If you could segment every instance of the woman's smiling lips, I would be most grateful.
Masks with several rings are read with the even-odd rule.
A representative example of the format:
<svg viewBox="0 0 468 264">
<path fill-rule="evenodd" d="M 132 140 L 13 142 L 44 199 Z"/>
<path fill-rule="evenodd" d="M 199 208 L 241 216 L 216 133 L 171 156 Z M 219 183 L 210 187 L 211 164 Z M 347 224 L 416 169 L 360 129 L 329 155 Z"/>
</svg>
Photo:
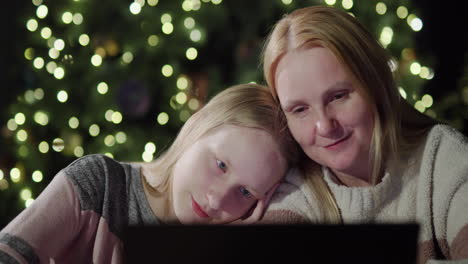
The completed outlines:
<svg viewBox="0 0 468 264">
<path fill-rule="evenodd" d="M 200 206 L 192 197 L 192 207 L 195 213 L 202 218 L 208 218 L 209 216 Z"/>
<path fill-rule="evenodd" d="M 330 150 L 334 150 L 340 147 L 342 143 L 351 137 L 352 133 L 349 134 L 343 138 L 331 144 L 325 146 L 323 147 Z"/>
</svg>

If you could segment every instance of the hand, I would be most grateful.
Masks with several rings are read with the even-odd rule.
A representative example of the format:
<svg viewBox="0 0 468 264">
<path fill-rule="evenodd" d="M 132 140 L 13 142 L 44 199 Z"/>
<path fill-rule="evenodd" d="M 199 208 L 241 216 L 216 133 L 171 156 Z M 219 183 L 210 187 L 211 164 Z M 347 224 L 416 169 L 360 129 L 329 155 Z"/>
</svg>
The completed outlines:
<svg viewBox="0 0 468 264">
<path fill-rule="evenodd" d="M 258 200 L 256 204 L 249 211 L 246 215 L 246 217 L 241 218 L 232 222 L 228 223 L 228 225 L 245 225 L 252 224 L 260 220 L 270 201 L 277 188 L 279 187 L 280 183 L 281 182 L 278 182 L 267 192 L 264 198 Z"/>
</svg>

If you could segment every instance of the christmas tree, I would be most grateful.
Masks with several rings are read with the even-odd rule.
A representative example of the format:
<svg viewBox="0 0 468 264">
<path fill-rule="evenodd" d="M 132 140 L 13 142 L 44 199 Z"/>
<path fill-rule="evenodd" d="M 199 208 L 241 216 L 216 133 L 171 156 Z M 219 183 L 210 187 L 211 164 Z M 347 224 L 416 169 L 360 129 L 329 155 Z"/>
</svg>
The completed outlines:
<svg viewBox="0 0 468 264">
<path fill-rule="evenodd" d="M 3 147 L 0 167 L 1 227 L 34 201 L 58 171 L 85 154 L 102 153 L 121 161 L 150 161 L 169 146 L 182 124 L 213 95 L 230 85 L 249 82 L 264 83 L 260 66 L 260 53 L 264 39 L 273 25 L 283 14 L 300 7 L 315 5 L 328 5 L 344 9 L 364 23 L 394 58 L 391 64 L 399 83 L 400 93 L 418 110 L 436 118 L 448 104 L 436 108 L 431 95 L 422 91 L 421 87 L 436 74 L 431 67 L 433 58 L 420 56 L 415 48 L 414 37 L 424 26 L 417 9 L 407 1 L 377 1 L 327 0 L 323 1 L 267 0 L 248 1 L 206 0 L 159 0 L 114 1 L 66 0 L 54 1 L 32 0 L 23 10 L 19 19 L 26 32 L 24 40 L 17 45 L 22 54 L 16 56 L 22 60 L 11 72 L 21 74 L 23 82 L 12 90 L 13 95 L 5 108 L 2 136 Z M 463 128 L 463 122 L 458 124 L 458 128 Z"/>
</svg>

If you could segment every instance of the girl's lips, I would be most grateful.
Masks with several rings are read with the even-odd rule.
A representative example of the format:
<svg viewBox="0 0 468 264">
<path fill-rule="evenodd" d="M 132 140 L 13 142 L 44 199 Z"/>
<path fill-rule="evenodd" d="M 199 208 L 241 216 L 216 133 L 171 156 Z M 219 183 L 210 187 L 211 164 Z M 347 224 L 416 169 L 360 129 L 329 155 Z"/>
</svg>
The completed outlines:
<svg viewBox="0 0 468 264">
<path fill-rule="evenodd" d="M 203 218 L 207 218 L 210 216 L 204 211 L 203 210 L 197 202 L 192 198 L 192 207 L 195 213 L 199 216 Z"/>
<path fill-rule="evenodd" d="M 351 137 L 352 133 L 349 134 L 345 137 L 341 139 L 340 140 L 333 143 L 324 147 L 324 148 L 329 149 L 337 149 L 335 148 L 339 147 L 340 143 L 344 142 L 345 141 Z"/>
</svg>

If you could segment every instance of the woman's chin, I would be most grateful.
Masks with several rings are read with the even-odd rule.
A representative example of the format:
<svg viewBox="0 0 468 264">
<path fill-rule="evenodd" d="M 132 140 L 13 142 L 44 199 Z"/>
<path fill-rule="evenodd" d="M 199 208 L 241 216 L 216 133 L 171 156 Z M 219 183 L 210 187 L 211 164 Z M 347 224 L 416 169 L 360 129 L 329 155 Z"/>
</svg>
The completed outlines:
<svg viewBox="0 0 468 264">
<path fill-rule="evenodd" d="M 333 171 L 345 174 L 348 174 L 351 170 L 353 163 L 353 162 L 347 159 L 342 159 L 344 160 L 335 160 L 331 162 L 328 162 L 327 167 Z"/>
</svg>

